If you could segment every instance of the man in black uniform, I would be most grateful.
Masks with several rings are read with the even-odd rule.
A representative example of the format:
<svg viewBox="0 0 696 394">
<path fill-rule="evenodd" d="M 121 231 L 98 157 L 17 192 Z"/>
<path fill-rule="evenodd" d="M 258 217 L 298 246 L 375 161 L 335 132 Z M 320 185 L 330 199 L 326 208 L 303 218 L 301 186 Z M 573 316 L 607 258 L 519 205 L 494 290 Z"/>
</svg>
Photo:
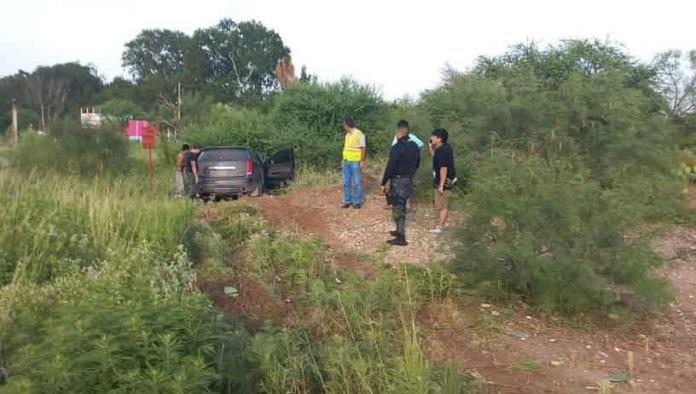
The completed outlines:
<svg viewBox="0 0 696 394">
<path fill-rule="evenodd" d="M 420 149 L 416 143 L 409 140 L 409 127 L 408 122 L 404 120 L 400 120 L 397 124 L 397 143 L 391 148 L 388 162 L 385 169 L 381 184 L 382 186 L 382 193 L 385 194 L 386 184 L 390 182 L 389 192 L 387 196 L 388 203 L 392 206 L 393 217 L 396 224 L 396 229 L 390 233 L 395 239 L 387 241 L 390 245 L 403 246 L 407 245 L 405 236 L 406 202 L 410 196 L 413 190 L 413 179 L 420 163 Z"/>
</svg>

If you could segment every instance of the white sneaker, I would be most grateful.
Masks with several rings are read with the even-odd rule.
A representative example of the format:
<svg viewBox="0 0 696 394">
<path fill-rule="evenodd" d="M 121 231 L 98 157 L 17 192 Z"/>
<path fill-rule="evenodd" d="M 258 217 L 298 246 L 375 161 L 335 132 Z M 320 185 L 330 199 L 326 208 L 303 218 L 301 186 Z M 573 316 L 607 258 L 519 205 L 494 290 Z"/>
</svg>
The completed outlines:
<svg viewBox="0 0 696 394">
<path fill-rule="evenodd" d="M 437 226 L 429 231 L 430 233 L 435 234 L 442 234 L 443 231 L 441 227 Z"/>
</svg>

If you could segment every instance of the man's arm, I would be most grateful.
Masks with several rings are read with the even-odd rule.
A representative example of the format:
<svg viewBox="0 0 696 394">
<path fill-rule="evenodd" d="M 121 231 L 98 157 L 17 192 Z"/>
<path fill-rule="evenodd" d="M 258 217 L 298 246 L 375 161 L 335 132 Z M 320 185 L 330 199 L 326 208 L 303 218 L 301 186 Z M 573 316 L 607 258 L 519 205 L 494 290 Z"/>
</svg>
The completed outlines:
<svg viewBox="0 0 696 394">
<path fill-rule="evenodd" d="M 199 182 L 198 171 L 197 161 L 195 160 L 191 160 L 191 166 L 195 181 L 197 183 Z"/>
<path fill-rule="evenodd" d="M 366 150 L 366 141 L 365 136 L 366 135 L 362 134 L 359 142 L 360 142 L 361 155 L 360 160 L 360 168 L 364 170 L 365 166 Z"/>
<path fill-rule="evenodd" d="M 444 187 L 447 179 L 448 167 L 444 166 L 439 169 L 439 173 L 440 177 L 439 178 L 439 184 L 438 189 L 441 193 L 444 192 Z"/>
<path fill-rule="evenodd" d="M 176 169 L 180 171 L 184 169 L 184 155 L 183 153 L 179 153 L 176 157 Z"/>
</svg>

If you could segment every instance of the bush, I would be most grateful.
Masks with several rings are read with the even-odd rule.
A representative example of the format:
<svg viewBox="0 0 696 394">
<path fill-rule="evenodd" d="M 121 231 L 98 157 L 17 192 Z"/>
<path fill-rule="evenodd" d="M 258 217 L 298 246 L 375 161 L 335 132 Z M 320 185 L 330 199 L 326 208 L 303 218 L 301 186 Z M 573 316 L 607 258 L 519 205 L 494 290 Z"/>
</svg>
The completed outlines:
<svg viewBox="0 0 696 394">
<path fill-rule="evenodd" d="M 26 285 L 15 289 L 13 323 L 3 331 L 5 349 L 9 357 L 12 372 L 7 392 L 67 393 L 138 392 L 190 393 L 221 392 L 248 392 L 251 383 L 242 371 L 252 367 L 241 347 L 248 342 L 247 334 L 210 305 L 206 297 L 193 290 L 195 274 L 183 250 L 169 257 L 144 244 L 130 255 L 110 254 L 100 267 L 65 277 L 61 280 L 38 289 Z"/>
<path fill-rule="evenodd" d="M 158 198 L 154 198 L 148 191 L 145 180 L 116 180 L 105 178 L 85 179 L 81 177 L 65 176 L 56 172 L 27 174 L 9 170 L 0 170 L 0 224 L 2 228 L 12 230 L 0 232 L 0 285 L 7 284 L 14 275 L 17 265 L 23 266 L 25 278 L 37 282 L 54 279 L 66 271 L 95 265 L 103 258 L 108 250 L 116 250 L 129 254 L 131 248 L 144 241 L 157 242 L 165 249 L 174 249 L 179 237 L 189 220 L 191 210 L 185 201 L 168 199 L 164 193 Z"/>
<path fill-rule="evenodd" d="M 340 161 L 340 154 L 343 140 L 342 121 L 345 116 L 355 117 L 358 127 L 366 134 L 368 149 L 371 153 L 386 152 L 387 146 L 386 141 L 393 133 L 393 126 L 386 126 L 386 105 L 374 88 L 347 80 L 336 83 L 328 84 L 306 83 L 294 84 L 275 96 L 270 114 L 275 138 L 298 149 L 298 158 L 316 164 Z"/>
<path fill-rule="evenodd" d="M 26 135 L 21 139 L 17 150 L 13 153 L 12 158 L 13 163 L 22 168 L 28 169 L 32 168 L 84 175 L 92 175 L 107 172 L 125 172 L 130 168 L 131 162 L 129 158 L 129 142 L 116 126 L 108 126 L 98 129 L 87 129 L 68 121 L 62 121 L 53 126 L 49 134 L 45 135 L 30 133 Z"/>
<path fill-rule="evenodd" d="M 481 163 L 479 176 L 475 180 L 470 199 L 470 217 L 458 232 L 460 241 L 454 266 L 461 275 L 462 280 L 485 296 L 499 298 L 519 297 L 544 309 L 571 313 L 591 310 L 606 311 L 616 304 L 618 299 L 628 294 L 634 299 L 627 307 L 658 305 L 668 297 L 664 283 L 653 275 L 651 269 L 662 262 L 643 237 L 629 240 L 626 233 L 635 220 L 632 210 L 640 203 L 625 207 L 626 202 L 616 200 L 589 177 L 589 171 L 560 160 L 547 161 L 534 157 L 513 159 L 514 153 L 497 151 Z"/>
<path fill-rule="evenodd" d="M 269 120 L 267 116 L 255 110 L 229 106 L 230 105 L 217 104 L 212 108 L 207 125 L 199 127 L 193 127 L 185 132 L 184 137 L 186 141 L 208 145 L 250 146 L 263 151 L 267 149 L 266 143 L 269 138 Z"/>
<path fill-rule="evenodd" d="M 169 199 L 161 189 L 155 198 L 137 179 L 127 181 L 105 177 L 86 179 L 57 173 L 28 175 L 21 172 L 2 170 L 0 176 L 0 227 L 13 230 L 0 233 L 0 340 L 9 378 L 3 392 L 71 393 L 132 392 L 252 392 L 252 375 L 244 372 L 253 368 L 243 349 L 249 345 L 246 332 L 211 306 L 209 300 L 194 288 L 196 274 L 185 250 L 177 244 L 190 220 L 191 206 L 187 201 Z"/>
<path fill-rule="evenodd" d="M 334 84 L 300 83 L 289 86 L 274 96 L 271 104 L 270 113 L 266 114 L 258 110 L 219 104 L 214 106 L 205 125 L 189 127 L 184 136 L 185 140 L 206 145 L 247 145 L 269 154 L 286 147 L 293 147 L 299 162 L 321 165 L 340 162 L 343 140 L 342 121 L 345 116 L 352 116 L 356 118 L 359 128 L 365 132 L 368 140 L 368 149 L 374 153 L 386 154 L 393 135 L 393 125 L 387 125 L 387 106 L 376 91 L 371 87 L 345 80 Z"/>
</svg>

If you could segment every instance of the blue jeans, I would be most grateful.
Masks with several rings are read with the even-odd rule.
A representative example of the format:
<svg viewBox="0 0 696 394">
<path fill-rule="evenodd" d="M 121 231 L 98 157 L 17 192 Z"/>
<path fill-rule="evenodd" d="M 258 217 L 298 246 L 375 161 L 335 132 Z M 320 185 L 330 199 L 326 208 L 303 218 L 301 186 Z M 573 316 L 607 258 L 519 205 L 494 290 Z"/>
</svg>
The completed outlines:
<svg viewBox="0 0 696 394">
<path fill-rule="evenodd" d="M 363 192 L 361 182 L 361 174 L 360 163 L 356 161 L 343 161 L 343 176 L 344 202 L 347 204 L 363 204 Z"/>
</svg>

